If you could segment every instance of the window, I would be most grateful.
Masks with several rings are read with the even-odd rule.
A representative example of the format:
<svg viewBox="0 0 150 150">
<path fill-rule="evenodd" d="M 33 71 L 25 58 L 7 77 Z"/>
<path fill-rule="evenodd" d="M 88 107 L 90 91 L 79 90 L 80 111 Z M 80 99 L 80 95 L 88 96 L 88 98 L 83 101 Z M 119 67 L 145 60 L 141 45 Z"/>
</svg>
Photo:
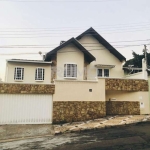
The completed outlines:
<svg viewBox="0 0 150 150">
<path fill-rule="evenodd" d="M 109 69 L 104 69 L 104 77 L 109 77 Z"/>
<path fill-rule="evenodd" d="M 35 80 L 38 80 L 43 81 L 44 79 L 45 70 L 42 68 L 36 68 L 35 76 Z"/>
<path fill-rule="evenodd" d="M 104 71 L 102 69 L 98 69 L 98 77 L 102 77 L 103 76 L 102 72 Z"/>
<path fill-rule="evenodd" d="M 65 64 L 64 67 L 64 77 L 75 78 L 77 77 L 77 65 L 75 64 Z"/>
<path fill-rule="evenodd" d="M 14 80 L 23 80 L 24 78 L 24 68 L 18 67 L 16 67 L 14 73 Z"/>
<path fill-rule="evenodd" d="M 100 77 L 109 77 L 109 69 L 98 69 L 97 72 L 97 76 Z"/>
</svg>

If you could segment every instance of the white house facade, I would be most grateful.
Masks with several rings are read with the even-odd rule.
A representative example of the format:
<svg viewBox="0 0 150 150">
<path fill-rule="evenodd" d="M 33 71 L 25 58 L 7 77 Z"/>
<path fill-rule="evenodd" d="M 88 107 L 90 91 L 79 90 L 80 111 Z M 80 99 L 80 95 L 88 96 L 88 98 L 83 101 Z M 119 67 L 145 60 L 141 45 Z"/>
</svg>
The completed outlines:
<svg viewBox="0 0 150 150">
<path fill-rule="evenodd" d="M 5 105 L 8 110 L 7 104 L 12 100 L 12 105 L 15 107 L 9 112 L 2 108 L 0 110 L 6 116 L 14 113 L 14 110 L 21 111 L 22 115 L 21 115 L 24 119 L 32 107 L 27 107 L 29 105 L 35 106 L 33 114 L 31 112 L 31 118 L 29 117 L 26 122 L 34 123 L 34 117 L 42 123 L 45 122 L 50 123 L 80 121 L 102 117 L 108 115 L 113 115 L 120 114 L 124 115 L 139 114 L 150 114 L 150 109 L 148 89 L 147 72 L 145 69 L 145 64 L 143 59 L 143 65 L 142 72 L 134 75 L 125 76 L 123 68 L 123 64 L 127 59 L 121 54 L 100 35 L 92 28 L 90 28 L 77 37 L 69 39 L 68 41 L 64 41 L 57 47 L 46 53 L 44 60 L 21 60 L 15 59 L 7 60 L 6 69 L 6 87 L 4 84 L 0 84 L 0 106 Z M 49 114 L 45 119 L 43 115 L 37 115 L 38 107 L 42 114 L 46 113 L 42 109 L 46 110 Z M 24 95 L 26 97 L 24 101 L 19 101 L 19 102 L 15 99 L 21 98 L 22 100 Z M 0 115 L 0 122 L 6 117 Z M 11 98 L 11 94 L 18 94 L 14 96 Z M 19 122 L 19 116 L 15 119 Z M 31 94 L 35 94 L 35 96 L 28 96 Z M 10 88 L 14 86 L 16 90 Z M 23 109 L 25 105 L 28 109 Z M 9 96 L 5 95 L 9 92 Z M 13 118 L 9 118 L 9 120 L 13 120 Z M 18 84 L 19 90 L 17 87 Z M 18 105 L 14 104 L 18 103 Z"/>
</svg>

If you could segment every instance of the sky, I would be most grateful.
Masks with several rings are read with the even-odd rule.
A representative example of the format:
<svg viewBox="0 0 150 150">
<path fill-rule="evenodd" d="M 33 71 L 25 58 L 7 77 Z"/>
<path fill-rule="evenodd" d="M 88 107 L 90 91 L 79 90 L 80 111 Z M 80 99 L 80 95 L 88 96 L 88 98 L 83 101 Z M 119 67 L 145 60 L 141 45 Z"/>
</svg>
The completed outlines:
<svg viewBox="0 0 150 150">
<path fill-rule="evenodd" d="M 44 54 L 59 45 L 60 41 L 64 39 L 64 41 L 77 36 L 89 28 L 92 27 L 123 55 L 128 59 L 132 59 L 132 50 L 139 54 L 141 54 L 144 46 L 142 45 L 147 44 L 148 51 L 150 48 L 150 10 L 149 8 L 150 4 L 150 0 L 0 0 L 0 77 L 3 81 L 5 77 L 5 72 L 6 60 L 15 58 L 18 59 L 43 59 L 39 53 L 40 50 Z"/>
</svg>

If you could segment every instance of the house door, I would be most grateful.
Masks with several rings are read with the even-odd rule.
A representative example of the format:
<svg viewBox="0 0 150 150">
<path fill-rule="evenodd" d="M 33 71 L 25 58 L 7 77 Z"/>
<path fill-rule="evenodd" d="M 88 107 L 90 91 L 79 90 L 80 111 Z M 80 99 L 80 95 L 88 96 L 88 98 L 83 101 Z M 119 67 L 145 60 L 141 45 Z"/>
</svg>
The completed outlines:
<svg viewBox="0 0 150 150">
<path fill-rule="evenodd" d="M 48 124 L 52 123 L 52 95 L 33 94 L 0 94 L 0 124 Z"/>
</svg>

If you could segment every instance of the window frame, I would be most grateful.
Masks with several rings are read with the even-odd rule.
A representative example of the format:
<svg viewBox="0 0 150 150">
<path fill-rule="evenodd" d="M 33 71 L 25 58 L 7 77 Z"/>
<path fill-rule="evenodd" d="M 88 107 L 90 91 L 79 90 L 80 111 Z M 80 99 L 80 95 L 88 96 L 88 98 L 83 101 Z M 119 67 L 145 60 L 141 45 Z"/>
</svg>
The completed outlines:
<svg viewBox="0 0 150 150">
<path fill-rule="evenodd" d="M 65 63 L 64 66 L 64 78 L 67 79 L 77 79 L 77 75 L 78 77 L 77 72 L 77 64 L 75 63 Z M 67 66 L 69 65 L 76 65 L 76 77 L 71 77 L 67 76 Z M 65 65 L 66 65 L 66 66 L 65 67 Z M 65 77 L 65 75 L 66 75 L 66 76 Z"/>
<path fill-rule="evenodd" d="M 104 75 L 104 77 L 109 78 L 110 76 L 110 69 L 106 68 L 103 69 Z M 108 70 L 108 76 L 105 76 L 105 70 Z"/>
<path fill-rule="evenodd" d="M 38 81 L 43 82 L 45 79 L 45 68 L 41 67 L 37 67 L 35 70 L 35 81 L 40 82 Z M 39 79 L 38 76 L 39 71 L 37 70 L 42 69 L 42 76 L 40 81 L 40 77 Z"/>
<path fill-rule="evenodd" d="M 24 67 L 16 66 L 14 70 L 14 81 L 23 81 L 24 79 L 24 69 L 25 71 Z M 17 70 L 20 69 L 21 69 L 21 76 L 20 74 L 21 78 L 19 79 L 15 78 L 17 77 Z"/>
<path fill-rule="evenodd" d="M 110 76 L 110 69 L 108 68 L 97 68 L 97 77 L 100 78 L 109 78 Z M 103 70 L 108 70 L 109 72 L 109 76 L 107 77 L 108 76 L 104 76 L 104 72 L 106 72 Z M 101 69 L 102 71 L 102 76 L 98 76 L 98 70 Z"/>
</svg>

